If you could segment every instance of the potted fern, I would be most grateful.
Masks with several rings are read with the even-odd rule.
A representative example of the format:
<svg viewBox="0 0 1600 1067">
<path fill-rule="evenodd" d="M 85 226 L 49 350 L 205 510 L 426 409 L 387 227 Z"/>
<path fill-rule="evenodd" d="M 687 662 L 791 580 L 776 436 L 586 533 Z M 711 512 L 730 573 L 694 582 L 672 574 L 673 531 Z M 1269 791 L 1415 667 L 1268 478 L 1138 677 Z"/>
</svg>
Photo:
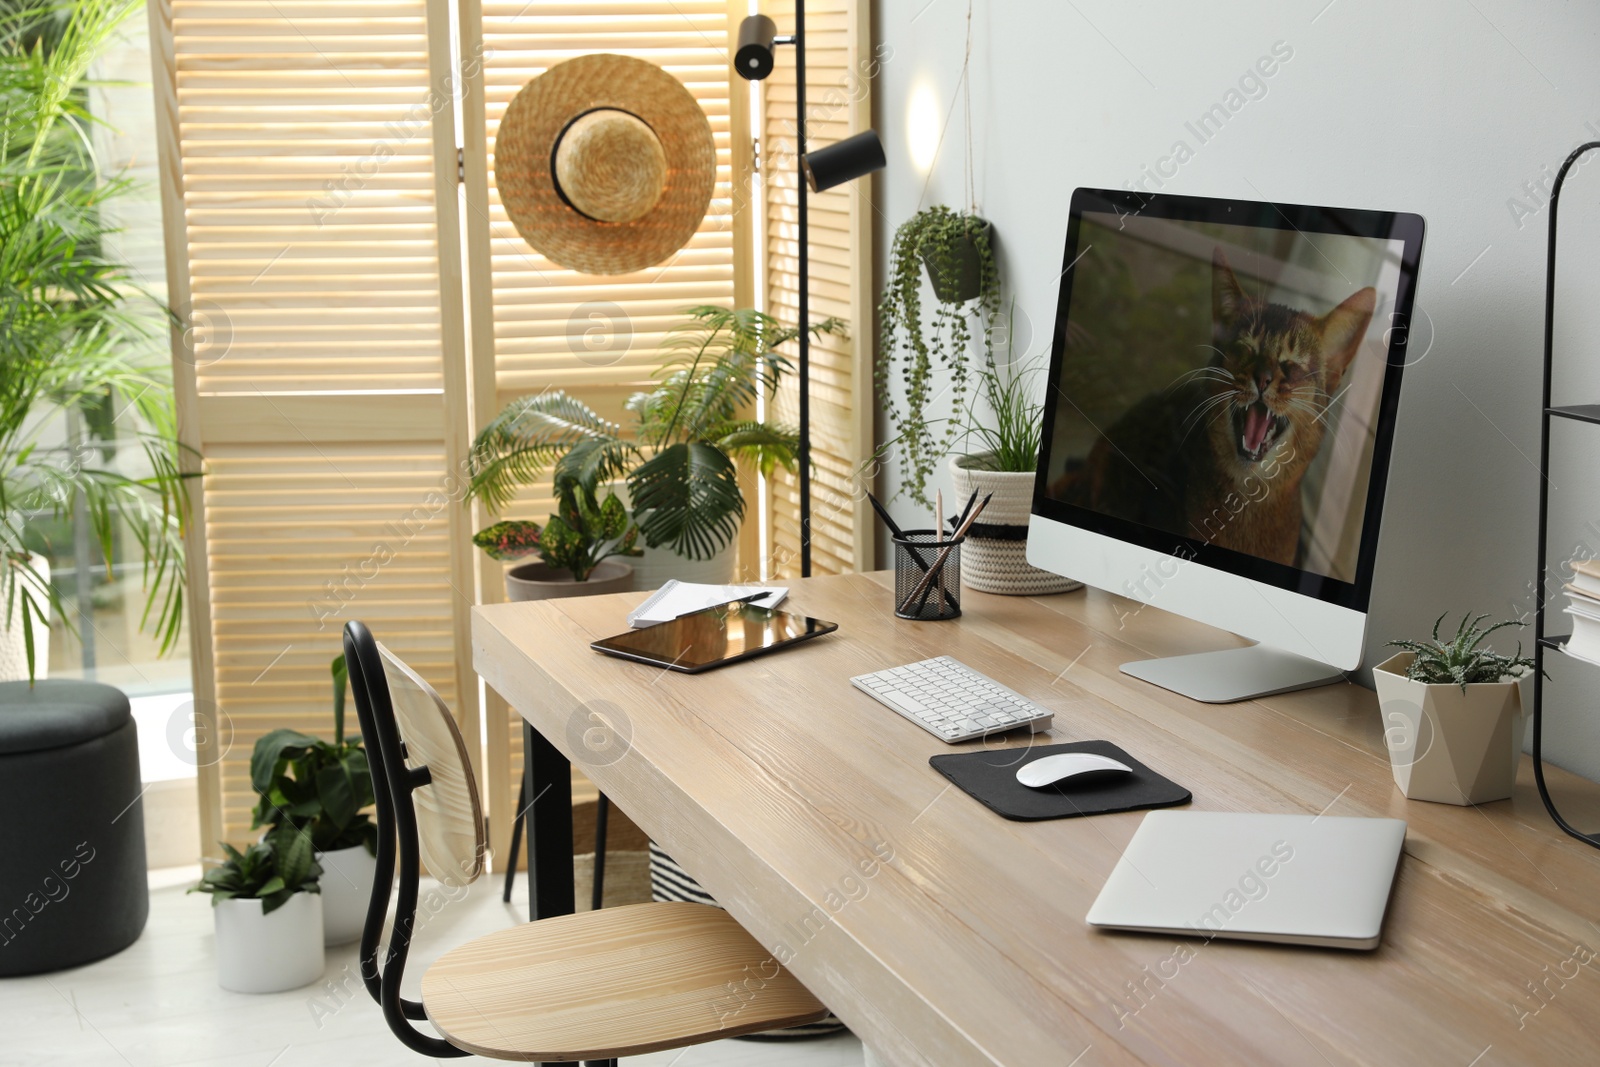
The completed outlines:
<svg viewBox="0 0 1600 1067">
<path fill-rule="evenodd" d="M 773 396 L 792 364 L 776 349 L 798 336 L 798 329 L 752 309 L 699 306 L 686 309 L 687 319 L 670 330 L 654 388 L 631 395 L 624 408 L 634 417 L 630 433 L 559 390 L 519 399 L 504 408 L 474 441 L 468 499 L 482 499 L 494 513 L 508 505 L 522 486 L 533 484 L 551 469 L 556 481 L 597 487 L 619 481 L 645 547 L 639 584 L 652 588 L 667 577 L 709 582 L 732 580 L 731 547 L 746 508 L 737 468 L 741 462 L 769 476 L 779 467 L 793 471 L 798 455 L 797 431 L 783 423 L 748 417 L 759 395 Z M 474 539 L 485 549 L 530 551 L 541 535 L 526 524 L 491 527 Z M 843 333 L 844 322 L 831 318 L 811 326 L 812 335 Z M 715 564 L 711 569 L 688 573 L 694 563 Z"/>
<path fill-rule="evenodd" d="M 272 993 L 301 987 L 321 978 L 326 966 L 318 879 L 322 871 L 314 858 L 310 836 L 285 825 L 276 829 L 242 852 L 224 842 L 225 861 L 207 872 L 190 891 L 208 893 L 212 898 L 218 983 L 225 989 L 245 993 Z"/>
<path fill-rule="evenodd" d="M 1496 630 L 1525 625 L 1512 619 L 1484 627 L 1485 615 L 1463 617 L 1454 634 L 1441 639 L 1442 614 L 1433 626 L 1431 641 L 1390 641 L 1391 645 L 1403 650 L 1373 669 L 1394 780 L 1407 798 L 1460 805 L 1478 804 L 1510 797 L 1523 744 L 1524 686 L 1533 671 L 1533 659 L 1523 656 L 1520 644 L 1515 655 L 1507 656 L 1482 644 Z"/>
<path fill-rule="evenodd" d="M 999 310 L 1000 281 L 991 242 L 992 226 L 973 212 L 958 213 L 942 204 L 918 212 L 897 228 L 890 251 L 889 278 L 879 305 L 880 329 L 876 376 L 877 391 L 902 458 L 903 487 L 917 502 L 928 505 L 927 485 L 940 458 L 951 451 L 963 429 L 961 415 L 968 391 L 973 318 L 991 325 Z M 922 285 L 925 268 L 937 299 L 932 323 L 923 322 Z M 982 330 L 986 366 L 994 363 L 990 330 Z M 949 376 L 948 389 L 936 390 L 933 373 L 940 368 Z M 935 403 L 947 397 L 952 416 L 938 418 Z"/>
<path fill-rule="evenodd" d="M 344 725 L 348 672 L 342 654 L 331 662 L 334 701 L 334 739 L 331 743 L 291 729 L 275 729 L 257 740 L 251 756 L 251 781 L 259 799 L 253 814 L 252 828 L 268 827 L 267 836 L 282 828 L 297 830 L 309 838 L 316 863 L 328 874 L 322 902 L 324 941 L 330 946 L 356 941 L 362 931 L 376 873 L 377 828 L 368 810 L 375 802 L 372 779 L 361 736 L 346 737 Z"/>
</svg>

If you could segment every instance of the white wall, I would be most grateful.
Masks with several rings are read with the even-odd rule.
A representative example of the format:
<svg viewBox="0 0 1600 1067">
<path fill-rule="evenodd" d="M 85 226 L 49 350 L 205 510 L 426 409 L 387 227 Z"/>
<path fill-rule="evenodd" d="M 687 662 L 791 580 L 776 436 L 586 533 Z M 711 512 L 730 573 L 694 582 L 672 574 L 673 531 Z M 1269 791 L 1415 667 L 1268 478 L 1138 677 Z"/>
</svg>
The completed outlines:
<svg viewBox="0 0 1600 1067">
<path fill-rule="evenodd" d="M 1035 331 L 1032 351 L 1047 351 L 1070 194 L 1075 186 L 1125 187 L 1185 139 L 1195 153 L 1163 186 L 1169 192 L 1419 212 L 1428 221 L 1415 318 L 1434 333 L 1426 356 L 1406 374 L 1369 628 L 1368 665 L 1383 658 L 1385 640 L 1421 634 L 1439 612 L 1487 611 L 1502 616 L 1527 609 L 1534 564 L 1546 196 L 1523 183 L 1547 181 L 1572 146 L 1600 136 L 1600 8 L 1588 4 L 1536 5 L 1504 0 L 1379 0 L 1117 3 L 1107 0 L 974 0 L 971 70 L 975 185 L 979 208 L 995 223 L 1002 273 Z M 966 0 L 877 0 L 877 33 L 894 50 L 877 84 L 878 123 L 890 161 L 877 186 L 886 234 L 924 203 L 964 203 L 961 112 L 958 106 L 930 179 L 912 165 L 906 116 L 914 89 L 931 88 L 941 121 L 957 90 L 967 12 Z M 1600 163 L 1569 183 L 1563 201 L 1564 313 L 1556 336 L 1571 368 L 1569 401 L 1600 401 L 1600 345 L 1585 341 L 1600 325 Z M 1600 428 L 1559 436 L 1554 553 L 1583 542 L 1600 556 L 1600 462 Z M 1600 691 L 1600 670 L 1557 659 L 1546 750 L 1557 761 L 1600 778 L 1600 706 L 1582 694 Z M 1206 144 L 1184 127 L 1218 101 L 1279 41 L 1294 53 Z M 1411 336 L 1414 353 L 1430 342 L 1421 324 Z M 916 512 L 903 497 L 893 509 L 908 520 Z"/>
</svg>

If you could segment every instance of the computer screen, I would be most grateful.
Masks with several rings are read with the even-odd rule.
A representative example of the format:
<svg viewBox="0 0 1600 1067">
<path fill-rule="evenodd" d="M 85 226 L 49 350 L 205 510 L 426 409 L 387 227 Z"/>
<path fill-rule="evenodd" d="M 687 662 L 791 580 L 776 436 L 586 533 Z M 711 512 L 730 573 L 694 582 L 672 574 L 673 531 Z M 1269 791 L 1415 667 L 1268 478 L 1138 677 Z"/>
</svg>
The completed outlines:
<svg viewBox="0 0 1600 1067">
<path fill-rule="evenodd" d="M 1405 363 L 1423 221 L 1416 215 L 1079 189 L 1074 195 L 1052 356 L 1034 513 L 1356 610 L 1366 609 L 1401 371 Z"/>
</svg>

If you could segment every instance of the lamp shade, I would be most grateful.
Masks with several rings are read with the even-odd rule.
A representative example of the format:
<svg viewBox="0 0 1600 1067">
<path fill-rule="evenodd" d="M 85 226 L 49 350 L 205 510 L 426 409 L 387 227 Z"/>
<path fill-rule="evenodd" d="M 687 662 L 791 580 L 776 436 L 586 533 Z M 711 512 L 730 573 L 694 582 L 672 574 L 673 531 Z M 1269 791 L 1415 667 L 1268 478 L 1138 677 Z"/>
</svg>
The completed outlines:
<svg viewBox="0 0 1600 1067">
<path fill-rule="evenodd" d="M 738 37 L 738 46 L 734 56 L 733 65 L 736 73 L 748 80 L 763 80 L 770 75 L 774 67 L 773 47 L 777 27 L 771 18 L 763 14 L 755 14 L 741 20 Z"/>
<path fill-rule="evenodd" d="M 822 192 L 849 181 L 884 168 L 886 164 L 886 154 L 876 131 L 869 129 L 824 148 L 807 153 L 800 160 L 808 185 L 813 192 Z"/>
</svg>

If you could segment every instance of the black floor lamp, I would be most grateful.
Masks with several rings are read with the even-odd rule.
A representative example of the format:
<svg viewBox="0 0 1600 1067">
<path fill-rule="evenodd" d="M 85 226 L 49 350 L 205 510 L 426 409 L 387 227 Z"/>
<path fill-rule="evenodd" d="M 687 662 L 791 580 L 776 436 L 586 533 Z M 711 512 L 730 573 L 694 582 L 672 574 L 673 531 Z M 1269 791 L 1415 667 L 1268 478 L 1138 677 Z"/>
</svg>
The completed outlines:
<svg viewBox="0 0 1600 1067">
<path fill-rule="evenodd" d="M 804 0 L 795 0 L 795 33 L 791 36 L 777 36 L 775 23 L 766 15 L 751 15 L 741 22 L 734 62 L 736 73 L 748 80 L 764 80 L 774 69 L 774 47 L 787 44 L 795 46 L 797 90 L 798 234 L 799 357 L 798 361 L 799 487 L 801 577 L 811 576 L 811 502 L 809 371 L 809 249 L 807 191 L 821 192 L 883 168 L 887 159 L 877 134 L 869 129 L 814 152 L 806 152 L 805 40 Z"/>
</svg>

